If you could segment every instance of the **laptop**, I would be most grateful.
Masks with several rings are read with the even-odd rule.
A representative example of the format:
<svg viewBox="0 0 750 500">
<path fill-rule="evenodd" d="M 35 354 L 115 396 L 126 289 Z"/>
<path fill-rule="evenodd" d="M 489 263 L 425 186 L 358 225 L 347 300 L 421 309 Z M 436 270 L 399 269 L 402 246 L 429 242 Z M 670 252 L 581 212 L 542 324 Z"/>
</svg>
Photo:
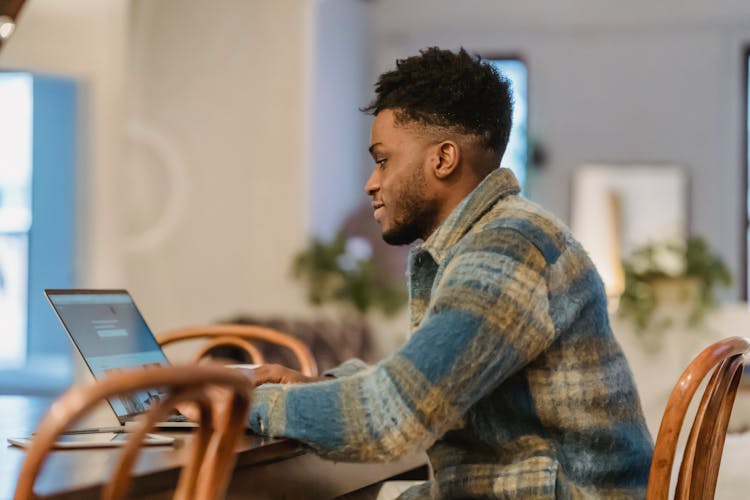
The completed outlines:
<svg viewBox="0 0 750 500">
<path fill-rule="evenodd" d="M 123 370 L 170 364 L 127 290 L 46 289 L 45 294 L 67 333 L 96 380 Z M 146 411 L 152 403 L 165 397 L 159 390 L 155 389 L 123 397 L 107 399 L 123 430 L 127 424 L 136 422 L 138 417 Z M 175 412 L 166 421 L 156 424 L 161 428 L 194 428 L 198 424 Z M 114 428 L 106 428 L 101 431 L 112 431 Z"/>
</svg>

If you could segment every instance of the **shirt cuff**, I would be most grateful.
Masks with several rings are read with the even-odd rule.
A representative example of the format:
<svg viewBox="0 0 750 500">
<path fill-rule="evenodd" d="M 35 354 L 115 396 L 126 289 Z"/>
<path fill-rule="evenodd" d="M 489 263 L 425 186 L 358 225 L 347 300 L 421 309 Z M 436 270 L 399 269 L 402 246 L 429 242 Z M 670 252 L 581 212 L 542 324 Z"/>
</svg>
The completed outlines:
<svg viewBox="0 0 750 500">
<path fill-rule="evenodd" d="M 257 434 L 274 437 L 283 435 L 285 427 L 285 415 L 284 392 L 283 387 L 279 384 L 265 384 L 255 388 L 252 394 L 252 402 L 248 416 L 249 426 L 251 430 Z"/>
</svg>

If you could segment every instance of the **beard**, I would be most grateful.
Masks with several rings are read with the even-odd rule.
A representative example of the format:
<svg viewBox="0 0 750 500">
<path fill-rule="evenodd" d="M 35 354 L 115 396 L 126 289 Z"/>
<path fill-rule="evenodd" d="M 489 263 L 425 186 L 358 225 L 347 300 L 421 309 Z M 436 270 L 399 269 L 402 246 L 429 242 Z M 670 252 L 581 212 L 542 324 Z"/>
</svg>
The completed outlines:
<svg viewBox="0 0 750 500">
<path fill-rule="evenodd" d="M 416 168 L 413 176 L 394 197 L 395 203 L 391 205 L 394 212 L 394 222 L 391 228 L 383 231 L 382 237 L 385 242 L 391 245 L 408 245 L 419 239 L 425 239 L 434 228 L 435 211 L 428 200 L 427 191 L 427 186 L 424 175 L 424 171 L 420 168 Z"/>
<path fill-rule="evenodd" d="M 382 237 L 385 242 L 394 246 L 410 244 L 418 239 L 423 237 L 424 230 L 423 225 L 417 217 L 410 217 L 392 228 L 383 232 Z"/>
</svg>

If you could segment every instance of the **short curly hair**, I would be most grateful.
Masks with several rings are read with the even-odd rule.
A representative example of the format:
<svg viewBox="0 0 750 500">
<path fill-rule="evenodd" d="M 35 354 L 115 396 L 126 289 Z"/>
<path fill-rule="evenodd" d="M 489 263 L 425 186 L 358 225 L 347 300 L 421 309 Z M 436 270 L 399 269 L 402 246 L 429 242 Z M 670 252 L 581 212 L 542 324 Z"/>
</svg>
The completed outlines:
<svg viewBox="0 0 750 500">
<path fill-rule="evenodd" d="M 408 122 L 412 121 L 428 126 L 443 127 L 462 134 L 477 136 L 482 146 L 496 153 L 501 158 L 506 148 L 512 124 L 512 98 L 509 81 L 498 73 L 494 67 L 477 57 L 473 57 L 462 48 L 456 53 L 436 47 L 430 47 L 420 51 L 419 55 L 396 61 L 396 69 L 381 74 L 375 86 L 376 98 L 361 111 L 375 115 L 386 109 L 394 110 L 397 120 Z"/>
</svg>

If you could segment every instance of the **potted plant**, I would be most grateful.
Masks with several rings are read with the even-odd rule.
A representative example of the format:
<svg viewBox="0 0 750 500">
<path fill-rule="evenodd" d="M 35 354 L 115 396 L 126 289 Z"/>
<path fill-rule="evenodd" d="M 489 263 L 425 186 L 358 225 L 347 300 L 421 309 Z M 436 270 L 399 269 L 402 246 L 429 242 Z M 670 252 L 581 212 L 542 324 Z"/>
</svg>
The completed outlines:
<svg viewBox="0 0 750 500">
<path fill-rule="evenodd" d="M 639 333 L 661 330 L 670 326 L 676 317 L 683 318 L 688 326 L 695 327 L 700 323 L 705 313 L 715 306 L 715 287 L 720 286 L 728 286 L 731 282 L 731 276 L 722 259 L 711 251 L 705 240 L 699 237 L 692 237 L 684 242 L 665 242 L 648 244 L 637 249 L 622 263 L 625 279 L 625 287 L 619 301 L 619 314 L 633 319 Z M 672 307 L 676 314 L 659 316 L 655 313 L 661 307 Z"/>
<path fill-rule="evenodd" d="M 372 247 L 367 239 L 360 237 L 346 237 L 339 235 L 328 242 L 316 238 L 311 240 L 306 248 L 295 256 L 292 267 L 293 276 L 305 283 L 308 299 L 312 305 L 320 306 L 325 303 L 336 303 L 356 312 L 363 317 L 372 309 L 377 309 L 387 315 L 395 314 L 405 305 L 407 298 L 403 283 L 395 282 L 379 270 L 373 258 Z"/>
</svg>

